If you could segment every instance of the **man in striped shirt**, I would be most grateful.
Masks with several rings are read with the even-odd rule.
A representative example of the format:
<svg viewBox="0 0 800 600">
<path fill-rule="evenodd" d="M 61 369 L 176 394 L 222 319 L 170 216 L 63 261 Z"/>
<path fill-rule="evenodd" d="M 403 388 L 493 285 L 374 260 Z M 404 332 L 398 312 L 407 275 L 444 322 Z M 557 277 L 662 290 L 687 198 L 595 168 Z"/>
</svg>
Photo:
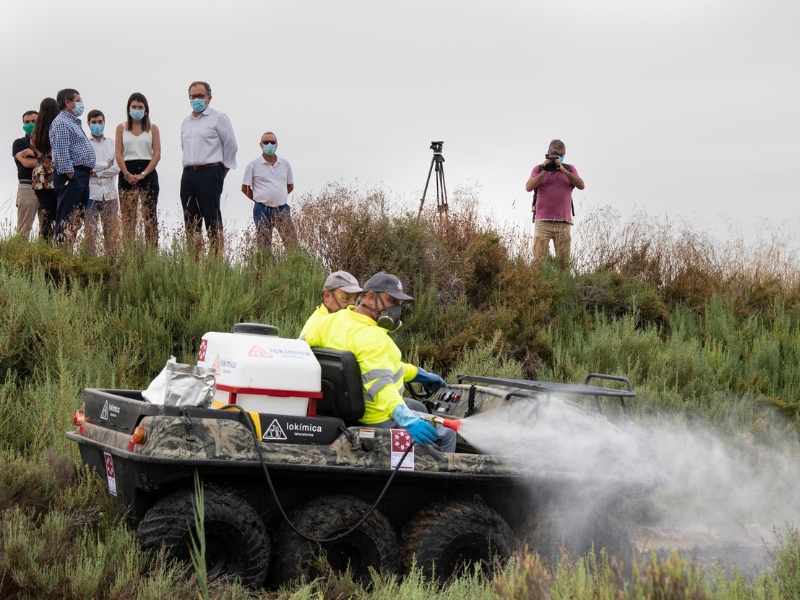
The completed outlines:
<svg viewBox="0 0 800 600">
<path fill-rule="evenodd" d="M 60 111 L 51 124 L 49 134 L 52 151 L 52 160 L 54 167 L 53 182 L 58 193 L 56 213 L 55 238 L 59 243 L 70 244 L 74 241 L 75 235 L 80 227 L 89 198 L 89 186 L 90 174 L 95 165 L 96 159 L 94 150 L 82 128 L 80 117 L 85 109 L 79 91 L 69 88 L 59 91 L 56 98 Z"/>
</svg>

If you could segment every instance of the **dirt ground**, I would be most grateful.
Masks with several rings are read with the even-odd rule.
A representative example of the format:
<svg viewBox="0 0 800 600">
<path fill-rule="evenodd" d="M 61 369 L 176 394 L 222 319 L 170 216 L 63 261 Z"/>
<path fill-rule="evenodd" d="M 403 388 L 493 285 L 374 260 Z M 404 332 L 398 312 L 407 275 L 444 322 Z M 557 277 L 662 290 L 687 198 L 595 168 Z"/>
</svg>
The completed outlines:
<svg viewBox="0 0 800 600">
<path fill-rule="evenodd" d="M 720 531 L 701 524 L 682 527 L 665 527 L 639 526 L 632 536 L 632 542 L 640 554 L 654 550 L 659 559 L 664 559 L 674 550 L 684 557 L 705 568 L 719 568 L 725 576 L 730 576 L 736 567 L 742 575 L 751 576 L 763 571 L 769 563 L 767 540 L 773 537 L 770 532 L 764 531 L 756 525 L 743 525 L 740 531 Z"/>
</svg>

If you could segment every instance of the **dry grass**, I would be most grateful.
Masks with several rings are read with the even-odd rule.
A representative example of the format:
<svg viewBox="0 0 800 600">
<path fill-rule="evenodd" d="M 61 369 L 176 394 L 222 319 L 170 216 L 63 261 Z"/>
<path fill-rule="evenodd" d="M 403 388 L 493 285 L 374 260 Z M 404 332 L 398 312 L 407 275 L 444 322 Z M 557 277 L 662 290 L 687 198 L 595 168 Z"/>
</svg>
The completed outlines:
<svg viewBox="0 0 800 600">
<path fill-rule="evenodd" d="M 764 221 L 748 231 L 740 230 L 735 223 L 729 221 L 727 235 L 718 236 L 687 220 L 676 220 L 669 217 L 652 215 L 641 208 L 624 219 L 619 211 L 606 207 L 597 207 L 582 219 L 574 237 L 576 241 L 573 262 L 576 272 L 583 273 L 604 270 L 613 270 L 629 277 L 653 284 L 672 301 L 686 300 L 691 304 L 701 303 L 713 294 L 733 290 L 740 294 L 755 286 L 772 288 L 780 295 L 796 290 L 800 281 L 800 246 L 794 233 L 797 223 L 784 223 L 777 230 Z"/>
</svg>

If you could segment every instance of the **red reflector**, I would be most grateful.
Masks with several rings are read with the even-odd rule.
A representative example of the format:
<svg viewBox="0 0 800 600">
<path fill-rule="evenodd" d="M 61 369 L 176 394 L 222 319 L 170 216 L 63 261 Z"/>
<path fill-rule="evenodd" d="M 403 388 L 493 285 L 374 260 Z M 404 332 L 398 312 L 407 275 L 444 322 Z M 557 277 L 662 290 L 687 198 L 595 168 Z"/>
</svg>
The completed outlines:
<svg viewBox="0 0 800 600">
<path fill-rule="evenodd" d="M 83 410 L 76 410 L 76 411 L 73 418 L 73 424 L 76 426 L 82 426 L 85 420 L 85 415 Z"/>
<path fill-rule="evenodd" d="M 131 440 L 128 445 L 128 450 L 132 452 L 135 448 L 135 443 Z"/>
<path fill-rule="evenodd" d="M 78 430 L 79 435 L 83 435 L 84 433 L 84 426 L 82 425 L 81 424 Z"/>
</svg>

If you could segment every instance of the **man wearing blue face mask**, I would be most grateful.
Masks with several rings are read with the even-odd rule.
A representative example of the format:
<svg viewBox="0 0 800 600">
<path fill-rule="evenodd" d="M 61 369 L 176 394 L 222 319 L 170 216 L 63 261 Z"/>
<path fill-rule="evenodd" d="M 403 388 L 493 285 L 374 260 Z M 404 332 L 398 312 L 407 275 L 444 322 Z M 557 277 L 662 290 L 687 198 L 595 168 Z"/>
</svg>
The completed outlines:
<svg viewBox="0 0 800 600">
<path fill-rule="evenodd" d="M 260 147 L 262 151 L 261 156 L 248 164 L 245 170 L 241 192 L 254 202 L 253 215 L 259 244 L 266 247 L 271 247 L 273 227 L 277 229 L 284 246 L 288 248 L 297 245 L 296 233 L 291 216 L 291 210 L 287 202 L 288 196 L 294 189 L 293 173 L 290 163 L 276 155 L 278 143 L 276 135 L 269 131 L 261 136 Z"/>
<path fill-rule="evenodd" d="M 550 143 L 544 162 L 534 168 L 526 184 L 526 192 L 535 191 L 533 200 L 534 228 L 533 264 L 537 266 L 541 265 L 544 259 L 549 253 L 549 243 L 553 241 L 556 257 L 562 267 L 566 266 L 569 260 L 571 242 L 572 210 L 572 192 L 574 188 L 584 190 L 584 183 L 574 165 L 564 164 L 565 144 L 557 138 Z"/>
<path fill-rule="evenodd" d="M 105 124 L 104 115 L 100 110 L 94 109 L 88 113 L 87 118 L 91 134 L 90 142 L 95 150 L 96 163 L 90 175 L 90 197 L 86 211 L 86 238 L 87 250 L 90 254 L 94 254 L 96 233 L 98 218 L 101 219 L 105 252 L 110 252 L 119 229 L 118 224 L 118 195 L 116 179 L 120 171 L 120 167 L 116 164 L 114 140 L 105 136 L 104 131 Z"/>
<path fill-rule="evenodd" d="M 205 226 L 212 249 L 219 250 L 223 247 L 220 201 L 225 177 L 230 169 L 236 168 L 236 155 L 238 147 L 230 119 L 224 113 L 211 109 L 209 105 L 212 98 L 210 84 L 197 80 L 189 86 L 189 100 L 192 113 L 184 119 L 181 130 L 181 145 L 183 153 L 183 172 L 181 180 L 180 194 L 188 242 L 196 244 L 196 248 L 201 247 L 202 222 Z"/>
<path fill-rule="evenodd" d="M 12 145 L 12 153 L 18 173 L 18 188 L 16 197 L 17 217 L 17 233 L 23 236 L 28 237 L 39 208 L 39 202 L 32 188 L 32 172 L 38 163 L 35 153 L 31 149 L 31 136 L 39 113 L 33 109 L 24 113 L 22 117 L 24 136 L 15 140 Z"/>
<path fill-rule="evenodd" d="M 80 117 L 84 111 L 84 104 L 78 90 L 67 88 L 58 92 L 56 99 L 60 112 L 53 120 L 49 130 L 49 135 L 52 152 L 52 161 L 54 168 L 53 179 L 54 187 L 58 194 L 56 210 L 55 238 L 58 243 L 71 245 L 81 224 L 89 198 L 89 184 L 90 174 L 96 163 L 94 150 L 82 128 Z"/>
<path fill-rule="evenodd" d="M 362 296 L 357 306 L 351 306 L 311 323 L 305 332 L 305 339 L 309 346 L 351 351 L 357 359 L 362 377 L 365 405 L 365 412 L 359 422 L 375 427 L 386 428 L 400 427 L 407 430 L 416 443 L 425 446 L 436 443 L 442 452 L 453 452 L 456 444 L 455 432 L 440 426 L 435 428 L 428 422 L 412 412 L 403 399 L 405 373 L 400 350 L 387 333 L 400 327 L 401 303 L 415 299 L 403 292 L 402 284 L 396 276 L 380 271 L 364 284 Z M 436 390 L 445 383 L 442 379 L 419 368 L 411 380 Z"/>
</svg>

